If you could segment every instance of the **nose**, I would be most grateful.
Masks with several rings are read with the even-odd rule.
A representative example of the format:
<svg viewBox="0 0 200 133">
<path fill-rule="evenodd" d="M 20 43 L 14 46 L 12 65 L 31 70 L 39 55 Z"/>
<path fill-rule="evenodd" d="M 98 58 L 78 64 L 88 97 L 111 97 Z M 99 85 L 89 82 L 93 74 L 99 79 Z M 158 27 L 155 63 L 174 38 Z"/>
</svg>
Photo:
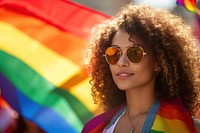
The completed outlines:
<svg viewBox="0 0 200 133">
<path fill-rule="evenodd" d="M 130 63 L 126 55 L 126 52 L 125 54 L 124 52 L 118 61 L 117 65 L 120 67 L 127 67 L 131 64 Z"/>
</svg>

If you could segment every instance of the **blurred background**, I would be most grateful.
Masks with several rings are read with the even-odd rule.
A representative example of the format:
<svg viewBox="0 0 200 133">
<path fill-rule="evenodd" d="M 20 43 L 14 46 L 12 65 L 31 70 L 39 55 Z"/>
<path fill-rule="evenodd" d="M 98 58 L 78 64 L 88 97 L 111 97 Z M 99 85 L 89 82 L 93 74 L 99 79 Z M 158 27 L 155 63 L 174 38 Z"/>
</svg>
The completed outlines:
<svg viewBox="0 0 200 133">
<path fill-rule="evenodd" d="M 61 133 L 65 131 L 72 133 L 79 133 L 84 125 L 88 120 L 103 111 L 95 105 L 92 99 L 89 82 L 90 78 L 84 69 L 82 53 L 85 47 L 88 33 L 93 26 L 114 15 L 119 11 L 121 7 L 132 2 L 135 4 L 147 4 L 159 8 L 164 8 L 182 17 L 185 21 L 193 27 L 194 31 L 199 33 L 198 16 L 191 13 L 182 6 L 176 4 L 176 0 L 87 0 L 10 0 L 0 0 L 0 78 L 0 132 L 10 133 L 14 132 L 42 133 L 44 132 Z M 200 2 L 197 0 L 197 7 Z M 97 11 L 98 12 L 91 11 L 90 9 Z"/>
<path fill-rule="evenodd" d="M 114 0 L 71 0 L 73 1 L 86 6 L 95 10 L 97 10 L 106 14 L 111 15 L 111 16 L 116 14 L 119 9 L 123 6 L 132 2 L 135 4 L 147 4 L 153 6 L 157 8 L 161 8 L 169 10 L 175 14 L 182 16 L 183 18 L 186 22 L 194 27 L 196 22 L 196 15 L 193 14 L 188 11 L 183 7 L 179 5 L 176 4 L 176 0 L 116 0 L 118 1 Z M 200 1 L 200 0 L 197 0 L 197 6 L 199 5 Z"/>
</svg>

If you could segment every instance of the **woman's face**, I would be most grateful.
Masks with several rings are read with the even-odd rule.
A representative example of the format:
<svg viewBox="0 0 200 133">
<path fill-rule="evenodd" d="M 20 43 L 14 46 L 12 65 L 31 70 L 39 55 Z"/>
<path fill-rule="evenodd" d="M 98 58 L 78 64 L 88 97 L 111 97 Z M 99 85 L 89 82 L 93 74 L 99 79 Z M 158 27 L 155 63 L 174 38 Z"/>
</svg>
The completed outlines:
<svg viewBox="0 0 200 133">
<path fill-rule="evenodd" d="M 109 65 L 112 75 L 114 81 L 120 90 L 126 90 L 140 88 L 148 88 L 148 86 L 154 86 L 155 82 L 155 76 L 156 64 L 151 54 L 147 52 L 147 50 L 145 46 L 145 44 L 143 44 L 141 40 L 136 37 L 132 37 L 131 40 L 132 42 L 129 41 L 129 39 L 130 35 L 124 31 L 123 30 L 119 30 L 115 35 L 112 41 L 112 46 L 115 46 L 121 49 L 122 53 L 122 54 L 117 63 L 113 65 Z M 136 46 L 137 44 L 141 45 L 144 49 L 144 52 L 146 52 L 146 56 L 145 54 L 142 59 L 139 63 L 132 63 L 127 57 L 126 52 L 127 54 L 127 49 L 132 46 Z M 134 45 L 133 41 L 134 42 L 136 43 Z"/>
</svg>

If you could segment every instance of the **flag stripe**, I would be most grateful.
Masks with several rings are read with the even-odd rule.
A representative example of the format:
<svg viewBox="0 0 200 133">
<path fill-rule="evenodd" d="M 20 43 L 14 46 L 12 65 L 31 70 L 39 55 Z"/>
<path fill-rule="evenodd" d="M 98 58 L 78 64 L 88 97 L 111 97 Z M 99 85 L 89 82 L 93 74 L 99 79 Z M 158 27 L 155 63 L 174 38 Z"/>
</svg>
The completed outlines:
<svg viewBox="0 0 200 133">
<path fill-rule="evenodd" d="M 184 4 L 183 0 L 177 0 L 177 2 L 176 3 L 184 6 Z"/>
<path fill-rule="evenodd" d="M 20 112 L 20 107 L 18 99 L 16 90 L 11 90 L 13 89 L 9 88 L 9 85 L 7 81 L 2 79 L 0 79 L 1 83 L 0 81 L 0 85 L 1 93 L 3 94 L 1 94 L 6 100 L 10 105 L 11 107 L 12 105 L 12 108 L 19 112 Z M 2 75 L 3 75 L 0 71 L 0 76 L 3 77 Z M 6 89 L 3 88 L 5 87 Z M 11 92 L 13 93 L 10 93 Z"/>
<path fill-rule="evenodd" d="M 53 50 L 59 54 L 72 61 L 77 64 L 82 65 L 81 59 L 81 52 L 84 47 L 85 43 L 84 39 L 80 38 L 79 37 L 68 32 L 65 32 L 58 29 L 41 20 L 35 18 L 31 16 L 29 16 L 22 14 L 16 13 L 5 9 L 1 11 L 0 12 L 0 20 L 10 24 L 12 25 L 19 30 L 20 30 L 29 36 L 40 42 L 40 43 Z M 11 18 L 16 18 L 14 19 L 9 19 Z M 41 31 L 39 32 L 35 33 L 37 31 Z"/>
<path fill-rule="evenodd" d="M 20 111 L 23 116 L 24 117 L 40 125 L 43 130 L 49 132 L 58 131 L 62 131 L 64 130 L 72 132 L 78 132 L 74 130 L 75 128 L 69 125 L 63 118 L 54 111 L 44 106 L 42 106 L 34 102 L 24 95 L 9 82 L 6 78 L 6 77 L 1 74 L 0 73 L 0 78 L 2 82 L 0 84 L 3 88 L 9 87 L 9 90 L 14 91 L 16 92 L 19 99 L 19 102 L 21 102 L 20 107 Z M 51 121 L 58 121 L 58 123 L 54 123 Z M 8 91 L 5 89 L 3 89 L 3 91 Z M 45 118 L 46 122 L 44 124 L 44 120 Z M 12 97 L 10 97 L 6 99 L 10 99 Z"/>
<path fill-rule="evenodd" d="M 29 65 L 40 74 L 48 80 L 57 86 L 61 85 L 67 80 L 75 74 L 80 72 L 80 67 L 71 62 L 71 61 L 64 58 L 53 51 L 49 49 L 48 49 L 38 42 L 39 41 L 34 40 L 11 25 L 8 24 L 1 21 L 0 22 L 0 30 L 1 28 L 0 37 L 0 47 L 5 51 L 19 58 L 24 62 L 25 62 Z M 12 36 L 12 39 L 10 39 L 10 36 Z M 14 41 L 15 43 L 12 42 Z"/>
<path fill-rule="evenodd" d="M 80 92 L 80 90 L 84 88 L 77 84 L 81 83 L 85 81 L 85 80 L 88 76 L 82 69 L 68 60 L 68 57 L 63 58 L 64 56 L 57 55 L 58 51 L 56 53 L 50 49 L 49 49 L 39 42 L 38 42 L 32 38 L 31 39 L 32 35 L 28 36 L 23 32 L 23 28 L 22 31 L 17 29 L 8 23 L 3 22 L 5 21 L 0 21 L 0 25 L 1 29 L 3 32 L 0 33 L 1 34 L 0 38 L 0 45 L 3 50 L 19 58 L 24 62 L 28 64 L 39 73 L 48 80 L 57 86 L 61 86 L 61 88 L 67 90 L 78 98 L 86 107 L 93 112 L 95 112 L 94 111 L 96 107 L 94 104 L 91 104 L 93 101 L 91 97 L 90 93 L 84 93 L 86 97 L 87 97 L 91 98 L 89 100 L 85 100 L 83 97 L 82 93 L 73 93 L 76 92 Z M 64 48 L 66 47 L 62 48 L 73 52 L 73 55 L 77 55 L 80 57 L 80 55 L 70 49 Z M 26 30 L 30 32 L 34 34 L 33 30 L 28 29 Z M 12 40 L 9 38 L 7 38 L 11 36 L 13 36 Z M 76 50 L 81 51 L 80 49 L 71 48 Z M 60 47 L 59 50 L 63 46 L 63 42 Z M 49 68 L 47 70 L 46 68 L 47 64 Z M 80 59 L 75 59 L 76 60 L 80 62 Z M 15 40 L 15 44 L 13 44 L 13 40 Z M 71 89 L 76 88 L 75 91 Z M 20 18 L 16 20 L 21 20 L 21 18 Z M 30 27 L 34 27 L 31 24 Z M 50 29 L 50 26 L 46 28 Z M 39 33 L 39 36 L 38 34 L 36 35 L 41 37 Z M 57 65 L 53 64 L 57 62 Z M 88 90 L 84 92 L 88 92 L 90 90 Z M 75 43 L 73 46 L 76 47 Z M 16 22 L 20 24 L 22 23 L 18 22 Z M 64 40 L 66 42 L 69 40 Z M 80 48 L 82 47 L 78 46 L 76 46 Z M 68 55 L 72 57 L 74 56 L 70 55 Z M 72 71 L 74 70 L 72 69 L 78 69 L 76 70 Z M 22 28 L 25 25 L 23 24 Z M 65 39 L 66 39 L 66 35 L 65 34 Z M 53 41 L 50 41 L 49 44 Z M 28 27 L 30 26 L 26 26 L 24 27 Z M 59 63 L 62 62 L 63 64 Z M 84 82 L 87 84 L 89 83 Z M 69 38 L 71 38 L 70 35 Z M 58 45 L 53 45 L 56 46 Z M 37 54 L 40 53 L 42 54 Z M 54 65 L 49 65 L 52 64 Z M 76 80 L 71 80 L 74 79 Z"/>
<path fill-rule="evenodd" d="M 77 87 L 78 91 L 79 90 L 84 88 L 77 84 L 82 82 L 88 77 L 86 73 L 77 65 L 73 64 L 71 61 L 66 58 L 64 58 L 53 51 L 52 50 L 45 47 L 41 44 L 28 36 L 11 25 L 4 22 L 0 21 L 0 27 L 2 32 L 0 32 L 0 47 L 5 51 L 17 57 L 30 66 L 41 75 L 46 79 L 55 85 L 59 87 L 60 85 L 63 89 L 68 90 L 74 94 L 79 100 L 92 111 L 94 111 L 95 105 L 90 103 L 93 101 L 92 98 L 89 99 L 91 100 L 86 100 L 82 98 L 82 93 L 74 93 L 75 91 L 71 89 Z M 90 97 L 92 96 L 88 93 L 87 93 L 86 97 Z M 7 37 L 13 36 L 12 40 Z M 13 43 L 13 39 L 15 43 L 14 45 Z M 76 80 L 71 80 L 74 79 Z"/>
<path fill-rule="evenodd" d="M 196 12 L 195 6 L 196 8 L 196 1 L 194 4 L 194 0 L 193 1 L 191 0 L 184 0 L 184 4 L 188 10 L 194 13 Z"/>
<path fill-rule="evenodd" d="M 39 126 L 50 132 L 58 132 L 57 130 L 59 126 L 52 126 L 56 121 L 56 125 L 60 125 L 59 121 L 64 123 L 63 131 L 72 132 L 80 132 L 83 124 L 94 115 L 82 104 L 86 104 L 90 105 L 92 101 L 88 100 L 88 95 L 82 91 L 89 91 L 87 86 L 89 79 L 87 74 L 82 70 L 82 48 L 84 47 L 86 39 L 91 27 L 105 19 L 110 17 L 94 11 L 69 1 L 61 0 L 57 0 L 45 1 L 41 0 L 37 1 L 33 0 L 0 0 L 0 26 L 1 30 L 0 37 L 0 57 L 2 61 L 0 64 L 0 72 L 4 75 L 5 79 L 14 87 L 15 91 L 12 91 L 14 96 L 13 99 L 20 103 L 18 105 L 14 103 L 19 112 L 22 116 L 31 120 Z M 6 86 L 2 87 L 5 98 L 9 101 L 10 96 L 5 93 Z M 62 119 L 61 120 L 51 119 L 54 116 Z M 82 97 L 87 97 L 87 100 Z"/>
<path fill-rule="evenodd" d="M 24 117 L 40 125 L 42 129 L 48 132 L 50 132 L 58 130 L 58 131 L 63 130 L 74 132 L 74 127 L 70 127 L 68 123 L 59 115 L 54 111 L 49 108 L 40 105 L 34 102 L 24 95 L 9 82 L 4 75 L 0 73 L 0 80 L 3 82 L 0 82 L 0 86 L 2 87 L 2 96 L 6 98 L 8 100 L 13 100 L 12 97 L 7 97 L 6 93 L 4 92 L 16 92 L 17 95 L 20 103 L 20 108 L 19 110 L 15 110 L 21 112 Z M 58 121 L 58 123 L 51 124 L 52 121 Z M 48 118 L 48 121 L 45 120 Z M 47 126 L 50 124 L 50 125 L 52 126 Z M 15 104 L 14 106 L 16 106 Z"/>
<path fill-rule="evenodd" d="M 191 132 L 189 130 L 183 121 L 176 119 L 166 119 L 159 115 L 156 115 L 156 116 L 153 127 L 152 126 L 152 130 L 158 131 L 162 131 L 168 133 L 172 133 L 170 132 L 176 133 L 174 132 L 179 133 L 187 133 Z M 174 128 L 174 125 L 176 125 L 176 128 Z M 167 125 L 168 126 L 163 126 L 163 125 Z"/>
<path fill-rule="evenodd" d="M 44 131 L 51 132 L 51 133 L 67 131 L 71 133 L 75 133 L 81 130 L 81 129 L 82 128 L 77 125 L 73 125 L 72 123 L 66 122 L 66 120 L 62 119 L 64 118 L 60 116 L 49 108 L 46 108 L 44 105 L 43 107 L 40 105 L 33 102 L 29 98 L 24 96 L 23 94 L 18 91 L 18 96 L 21 103 L 24 103 L 22 104 L 21 105 L 22 113 L 24 114 L 25 118 L 29 118 L 28 119 L 33 121 L 33 119 L 35 123 L 41 126 L 44 130 Z M 68 113 L 67 110 L 66 113 Z M 72 120 L 74 119 L 72 118 L 71 118 Z M 52 124 L 53 123 L 55 124 Z"/>
<path fill-rule="evenodd" d="M 193 13 L 197 13 L 196 0 L 177 0 L 176 3 L 183 6 L 189 11 Z"/>
<path fill-rule="evenodd" d="M 150 133 L 166 133 L 162 131 L 152 130 L 151 129 Z"/>
<path fill-rule="evenodd" d="M 73 124 L 76 128 L 80 129 L 82 125 L 82 124 L 77 117 L 75 113 L 76 113 L 80 110 L 75 110 L 71 111 L 69 103 L 68 103 L 65 98 L 66 94 L 60 93 L 58 88 L 47 81 L 35 72 L 25 64 L 19 60 L 15 58 L 10 56 L 4 52 L 0 50 L 0 58 L 5 60 L 0 63 L 0 71 L 5 74 L 14 85 L 15 86 L 27 96 L 34 101 L 42 105 L 47 106 L 52 108 L 66 119 L 69 123 Z M 75 103 L 75 101 L 71 101 L 71 103 Z M 81 106 L 82 107 L 80 103 L 79 106 Z M 53 105 L 56 104 L 56 106 Z M 17 69 L 18 71 L 15 70 Z M 67 93 L 69 92 L 64 92 Z"/>
<path fill-rule="evenodd" d="M 0 85 L 2 88 L 2 94 L 3 96 L 15 110 L 19 112 L 21 111 L 20 109 L 19 102 L 17 96 L 16 90 L 12 89 L 12 85 L 7 81 L 6 77 L 2 76 L 0 76 L 4 78 L 0 79 Z M 64 95 L 65 93 L 65 96 L 64 96 L 71 105 L 79 117 L 80 118 L 81 118 L 82 123 L 85 123 L 88 119 L 89 118 L 90 118 L 94 115 L 89 112 L 88 111 L 85 107 L 82 107 L 78 101 L 72 96 L 64 91 L 60 91 L 58 90 L 56 91 L 60 93 L 60 95 Z M 75 88 L 72 90 L 76 92 L 73 93 L 75 97 L 76 96 L 78 92 L 82 91 L 85 83 L 84 83 L 80 85 L 82 89 L 82 90 Z M 88 101 L 84 99 L 86 98 L 85 97 L 89 98 L 87 96 L 88 94 L 85 95 L 84 93 L 87 93 L 87 89 L 80 94 L 82 95 L 81 100 L 86 101 Z M 93 111 L 94 113 L 95 108 L 90 103 L 89 109 Z M 82 108 L 82 111 L 79 111 L 79 108 Z M 1 72 L 0 74 L 3 75 Z M 22 102 L 21 104 L 23 104 Z M 13 93 L 10 93 L 11 92 Z"/>
<path fill-rule="evenodd" d="M 164 118 L 169 119 L 178 119 L 184 121 L 184 116 L 183 118 L 182 113 L 179 112 L 182 112 L 178 106 L 174 105 L 167 104 L 169 105 L 164 105 L 160 107 L 160 109 L 161 111 L 157 113 L 160 115 Z M 170 110 L 170 114 L 167 112 L 163 110 Z"/>
<path fill-rule="evenodd" d="M 89 76 L 88 78 L 84 80 L 78 84 L 77 84 L 70 89 L 69 92 L 78 98 L 89 110 L 95 114 L 97 114 L 97 107 L 99 107 L 95 104 L 93 104 L 94 102 L 93 100 L 90 92 L 91 90 L 90 91 L 91 87 L 89 83 L 88 85 L 90 79 Z M 87 97 L 87 101 L 86 99 Z"/>
<path fill-rule="evenodd" d="M 76 35 L 82 38 L 85 38 L 89 32 L 90 29 L 94 24 L 102 21 L 109 17 L 109 16 L 82 6 L 69 1 L 61 0 L 48 1 L 48 5 L 46 5 L 45 1 L 40 0 L 40 1 L 31 0 L 21 1 L 17 0 L 19 1 L 4 1 L 0 3 L 0 6 L 2 6 L 6 8 L 13 9 L 24 14 L 35 16 L 63 30 L 67 31 Z M 77 30 L 77 26 L 78 28 L 79 30 Z M 67 12 L 67 13 L 64 12 L 68 11 Z M 81 32 L 79 32 L 80 29 Z"/>
</svg>

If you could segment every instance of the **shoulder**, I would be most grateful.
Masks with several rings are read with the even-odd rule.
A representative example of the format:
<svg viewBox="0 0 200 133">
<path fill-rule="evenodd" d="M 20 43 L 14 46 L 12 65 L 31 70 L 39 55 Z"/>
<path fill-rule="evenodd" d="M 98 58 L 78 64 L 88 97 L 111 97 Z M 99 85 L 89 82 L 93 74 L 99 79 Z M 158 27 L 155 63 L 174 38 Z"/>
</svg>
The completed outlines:
<svg viewBox="0 0 200 133">
<path fill-rule="evenodd" d="M 103 124 L 103 126 L 106 120 L 106 116 L 107 112 L 106 112 L 104 113 L 103 113 L 93 118 L 86 123 L 83 128 L 81 133 L 88 133 L 94 130 L 96 131 L 98 129 L 99 131 L 99 126 Z"/>
<path fill-rule="evenodd" d="M 200 119 L 198 119 L 194 117 L 191 118 L 193 118 L 194 126 L 197 132 L 198 133 L 200 133 Z"/>
<path fill-rule="evenodd" d="M 104 128 L 109 122 L 116 113 L 123 105 L 121 105 L 117 107 L 101 114 L 88 121 L 84 126 L 82 132 L 82 133 L 97 132 L 101 132 Z"/>
</svg>

